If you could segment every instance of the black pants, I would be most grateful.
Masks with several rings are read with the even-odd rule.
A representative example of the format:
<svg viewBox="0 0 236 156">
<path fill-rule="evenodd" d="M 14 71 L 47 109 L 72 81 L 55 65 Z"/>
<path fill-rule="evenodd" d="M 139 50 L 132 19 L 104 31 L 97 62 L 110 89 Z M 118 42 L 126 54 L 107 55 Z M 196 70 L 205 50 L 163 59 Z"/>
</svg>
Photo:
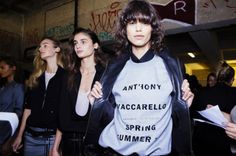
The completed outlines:
<svg viewBox="0 0 236 156">
<path fill-rule="evenodd" d="M 66 132 L 68 133 L 63 133 L 62 138 L 62 145 L 61 143 L 62 155 L 65 156 L 85 156 L 83 150 L 83 134 L 77 133 L 70 133 Z"/>
</svg>

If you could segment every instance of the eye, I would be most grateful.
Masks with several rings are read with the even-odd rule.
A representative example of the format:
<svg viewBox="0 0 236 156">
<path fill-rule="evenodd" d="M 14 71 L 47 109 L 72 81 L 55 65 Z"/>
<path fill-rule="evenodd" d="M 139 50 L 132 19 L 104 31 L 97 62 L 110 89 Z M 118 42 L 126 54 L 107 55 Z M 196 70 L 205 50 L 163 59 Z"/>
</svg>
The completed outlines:
<svg viewBox="0 0 236 156">
<path fill-rule="evenodd" d="M 132 20 L 127 23 L 129 24 L 133 24 L 137 23 L 133 20 Z"/>
<path fill-rule="evenodd" d="M 86 40 L 81 40 L 81 44 L 85 44 L 86 42 Z"/>
</svg>

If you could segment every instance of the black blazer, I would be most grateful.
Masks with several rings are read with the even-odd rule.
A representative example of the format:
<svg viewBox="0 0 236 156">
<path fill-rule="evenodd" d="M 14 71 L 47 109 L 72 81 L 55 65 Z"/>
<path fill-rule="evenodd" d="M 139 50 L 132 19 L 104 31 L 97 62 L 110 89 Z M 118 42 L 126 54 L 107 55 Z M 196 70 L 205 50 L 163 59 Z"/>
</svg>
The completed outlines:
<svg viewBox="0 0 236 156">
<path fill-rule="evenodd" d="M 76 102 L 78 90 L 80 85 L 81 78 L 81 74 L 82 73 L 78 72 L 75 78 L 76 83 L 76 87 L 75 87 L 72 89 L 68 89 L 67 80 L 68 82 L 68 74 L 64 76 L 62 83 L 62 88 L 60 98 L 59 111 L 58 116 L 59 130 L 63 132 L 68 132 L 85 133 L 85 130 L 87 126 L 88 119 L 89 113 L 86 114 L 85 116 L 81 117 L 76 114 L 75 109 Z M 93 82 L 98 81 L 101 77 L 103 73 L 104 69 L 101 65 L 96 65 L 96 73 Z M 87 112 L 90 112 L 90 108 L 89 107 L 89 111 Z"/>
<path fill-rule="evenodd" d="M 46 89 L 45 82 L 45 73 L 42 74 L 38 79 L 38 84 L 37 86 L 33 88 L 28 90 L 26 98 L 26 102 L 25 107 L 27 109 L 31 109 L 31 113 L 27 120 L 27 125 L 30 126 L 38 127 L 43 128 L 50 128 L 55 129 L 57 128 L 57 124 L 56 120 L 57 116 L 57 110 L 59 102 L 59 98 L 61 91 L 61 87 L 63 75 L 65 74 L 65 70 L 63 68 L 59 67 L 54 77 L 51 78 Z"/>
<path fill-rule="evenodd" d="M 181 85 L 183 80 L 183 73 L 181 64 L 177 58 L 170 56 L 168 49 L 164 49 L 164 50 L 160 52 L 159 56 L 163 59 L 171 79 L 174 90 L 173 90 L 171 103 L 173 104 L 172 111 L 173 126 L 172 137 L 172 149 L 176 152 L 189 155 L 192 151 L 191 142 L 191 134 L 190 121 L 189 110 L 186 102 L 182 100 L 181 93 L 182 93 L 181 89 Z M 102 98 L 96 100 L 93 106 L 92 111 L 91 118 L 88 130 L 88 134 L 86 140 L 86 144 L 98 144 L 99 137 L 101 133 L 106 126 L 113 119 L 113 115 L 115 107 L 115 103 L 114 98 L 111 92 L 116 79 L 119 74 L 123 68 L 125 64 L 130 57 L 129 52 L 126 52 L 113 61 L 109 64 L 104 72 L 104 74 L 100 81 L 103 87 L 102 88 L 103 94 Z"/>
</svg>

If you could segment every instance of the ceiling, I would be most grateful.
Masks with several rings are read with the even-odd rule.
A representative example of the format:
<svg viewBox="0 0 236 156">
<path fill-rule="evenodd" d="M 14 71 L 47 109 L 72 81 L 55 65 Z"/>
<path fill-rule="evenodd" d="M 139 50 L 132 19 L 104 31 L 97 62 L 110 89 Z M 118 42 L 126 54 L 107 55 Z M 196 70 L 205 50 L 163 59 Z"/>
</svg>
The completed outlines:
<svg viewBox="0 0 236 156">
<path fill-rule="evenodd" d="M 185 63 L 199 63 L 208 68 L 214 70 L 218 65 L 220 60 L 232 60 L 236 59 L 236 18 L 231 20 L 218 22 L 207 24 L 194 26 L 175 29 L 169 30 L 166 31 L 166 43 L 171 51 L 181 59 Z M 0 13 L 8 13 L 13 12 L 22 14 L 26 14 L 31 12 L 36 9 L 39 9 L 47 5 L 56 1 L 57 0 L 0 0 Z M 110 51 L 112 48 L 112 42 L 106 42 L 104 46 L 107 46 L 106 50 Z M 187 52 L 191 52 L 195 54 L 196 58 L 190 58 L 187 54 Z M 236 68 L 236 63 L 230 64 Z"/>
<path fill-rule="evenodd" d="M 53 2 L 55 2 L 55 0 L 0 0 L 0 13 L 13 12 L 22 14 L 26 14 L 32 12 L 33 10 L 42 8 L 42 6 L 45 6 Z"/>
</svg>

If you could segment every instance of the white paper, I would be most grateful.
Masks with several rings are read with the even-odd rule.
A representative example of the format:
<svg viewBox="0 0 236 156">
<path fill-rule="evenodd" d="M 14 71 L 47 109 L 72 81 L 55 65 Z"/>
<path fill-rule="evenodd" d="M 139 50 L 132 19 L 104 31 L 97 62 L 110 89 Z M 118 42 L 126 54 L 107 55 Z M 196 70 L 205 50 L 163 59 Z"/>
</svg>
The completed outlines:
<svg viewBox="0 0 236 156">
<path fill-rule="evenodd" d="M 216 106 L 214 106 L 210 108 L 208 108 L 202 111 L 198 111 L 198 113 L 202 114 L 201 115 L 214 123 L 213 125 L 219 126 L 220 127 L 225 128 L 225 123 L 228 122 L 227 120 L 222 113 L 219 108 L 217 104 Z M 203 122 L 203 121 L 207 123 L 210 121 L 206 121 L 202 120 L 199 122 Z M 195 119 L 197 122 L 199 119 L 198 120 Z"/>
<path fill-rule="evenodd" d="M 10 135 L 13 135 L 16 130 L 18 126 L 19 122 L 18 115 L 17 117 L 16 113 L 4 112 L 0 112 L 0 120 L 4 121 L 8 121 L 10 123 L 12 130 L 12 134 Z"/>
</svg>

